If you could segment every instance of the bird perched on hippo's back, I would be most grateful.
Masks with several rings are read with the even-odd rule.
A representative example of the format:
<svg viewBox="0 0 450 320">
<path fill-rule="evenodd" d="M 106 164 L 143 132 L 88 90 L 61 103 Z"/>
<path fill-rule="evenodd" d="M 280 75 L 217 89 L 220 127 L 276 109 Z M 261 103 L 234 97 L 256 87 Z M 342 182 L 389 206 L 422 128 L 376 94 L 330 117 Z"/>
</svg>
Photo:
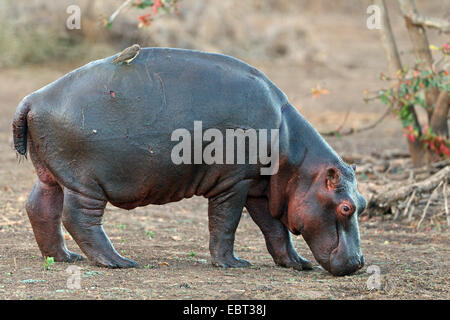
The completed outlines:
<svg viewBox="0 0 450 320">
<path fill-rule="evenodd" d="M 135 44 L 123 50 L 111 63 L 122 64 L 124 63 L 129 64 L 136 58 L 139 53 L 141 49 L 141 48 L 139 44 Z"/>
</svg>

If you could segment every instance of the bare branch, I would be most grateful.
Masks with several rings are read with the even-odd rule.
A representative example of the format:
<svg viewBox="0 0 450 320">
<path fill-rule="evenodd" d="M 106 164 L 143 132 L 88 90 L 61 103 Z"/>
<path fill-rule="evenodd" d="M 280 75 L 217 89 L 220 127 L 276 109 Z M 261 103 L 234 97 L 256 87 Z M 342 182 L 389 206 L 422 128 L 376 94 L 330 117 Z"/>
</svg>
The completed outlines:
<svg viewBox="0 0 450 320">
<path fill-rule="evenodd" d="M 448 181 L 450 178 L 450 166 L 445 167 L 430 177 L 422 181 L 409 185 L 382 193 L 377 195 L 372 198 L 370 202 L 368 207 L 372 208 L 377 207 L 381 207 L 381 208 L 390 206 L 393 203 L 406 198 L 415 190 L 419 193 L 424 193 L 429 192 L 434 189 L 443 181 Z"/>
<path fill-rule="evenodd" d="M 447 195 L 446 190 L 447 182 L 445 182 L 443 188 L 444 204 L 445 210 L 447 221 L 448 226 L 450 229 L 450 217 L 448 203 L 447 199 Z"/>
<path fill-rule="evenodd" d="M 338 127 L 337 131 L 341 131 L 341 130 L 344 126 L 346 122 L 351 111 L 352 107 L 350 106 L 347 111 L 344 117 L 344 119 L 341 125 Z"/>
<path fill-rule="evenodd" d="M 409 211 L 410 206 L 415 196 L 416 192 L 416 190 L 414 190 L 412 194 L 407 202 L 407 203 L 403 212 L 403 216 L 407 216 Z"/>
<path fill-rule="evenodd" d="M 407 29 L 417 57 L 421 62 L 422 67 L 429 69 L 433 68 L 432 67 L 433 61 L 431 53 L 429 48 L 429 44 L 425 29 L 421 25 L 417 25 L 413 23 L 410 17 L 414 15 L 418 15 L 418 13 L 413 0 L 399 0 L 400 8 L 404 17 Z"/>
<path fill-rule="evenodd" d="M 388 13 L 384 0 L 374 0 L 374 4 L 375 4 L 381 9 L 381 13 L 383 21 L 383 28 L 379 29 L 380 38 L 388 60 L 389 72 L 392 77 L 396 75 L 397 71 L 402 69 L 402 66 L 396 43 L 393 34 Z"/>
<path fill-rule="evenodd" d="M 450 33 L 450 20 L 446 20 L 433 17 L 427 17 L 423 16 L 416 12 L 410 12 L 406 15 L 414 25 L 420 25 L 424 27 L 427 27 L 437 29 L 445 33 Z"/>
<path fill-rule="evenodd" d="M 127 0 L 119 6 L 116 10 L 108 19 L 108 23 L 111 24 L 122 10 L 130 4 L 132 0 Z"/>
<path fill-rule="evenodd" d="M 358 133 L 372 129 L 378 125 L 380 123 L 391 113 L 391 109 L 389 107 L 379 118 L 369 125 L 358 128 L 350 128 L 346 130 L 341 131 L 342 125 L 335 130 L 327 132 L 321 132 L 320 134 L 323 136 L 345 136 L 353 134 Z"/>
<path fill-rule="evenodd" d="M 418 223 L 416 230 L 418 230 L 419 229 L 421 224 L 425 218 L 426 216 L 426 214 L 431 203 L 431 202 L 434 198 L 437 193 L 437 191 L 444 182 L 445 181 L 441 181 L 438 186 L 434 189 L 429 198 L 423 211 L 421 218 Z"/>
</svg>

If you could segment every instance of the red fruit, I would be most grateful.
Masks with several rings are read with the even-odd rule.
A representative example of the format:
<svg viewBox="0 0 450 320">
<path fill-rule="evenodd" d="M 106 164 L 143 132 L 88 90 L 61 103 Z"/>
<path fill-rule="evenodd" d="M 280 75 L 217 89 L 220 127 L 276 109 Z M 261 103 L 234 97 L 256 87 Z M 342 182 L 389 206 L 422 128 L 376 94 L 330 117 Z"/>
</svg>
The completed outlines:
<svg viewBox="0 0 450 320">
<path fill-rule="evenodd" d="M 151 14 L 149 13 L 150 14 L 141 15 L 137 17 L 141 24 L 145 26 L 150 26 L 151 22 L 150 17 L 151 19 Z"/>
<path fill-rule="evenodd" d="M 152 8 L 153 12 L 153 14 L 156 14 L 158 10 L 162 5 L 161 0 L 156 0 Z"/>
<path fill-rule="evenodd" d="M 439 151 L 441 154 L 450 155 L 450 148 L 448 148 L 445 144 L 441 144 L 440 149 L 439 147 Z"/>
<path fill-rule="evenodd" d="M 444 151 L 445 155 L 450 156 L 450 149 L 446 147 L 444 147 Z"/>
<path fill-rule="evenodd" d="M 443 46 L 443 47 L 444 52 L 448 52 L 446 53 L 450 52 L 450 45 L 447 43 L 446 42 Z"/>
</svg>

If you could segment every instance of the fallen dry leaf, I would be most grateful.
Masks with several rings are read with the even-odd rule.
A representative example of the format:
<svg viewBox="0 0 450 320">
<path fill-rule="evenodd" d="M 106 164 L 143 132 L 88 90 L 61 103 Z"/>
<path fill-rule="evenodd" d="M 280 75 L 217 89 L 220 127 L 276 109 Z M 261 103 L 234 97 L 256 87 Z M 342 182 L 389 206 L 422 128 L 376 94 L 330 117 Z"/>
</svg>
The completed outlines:
<svg viewBox="0 0 450 320">
<path fill-rule="evenodd" d="M 314 88 L 312 88 L 312 92 L 313 98 L 317 98 L 318 97 L 321 95 L 327 95 L 329 94 L 329 90 L 321 88 L 318 86 Z"/>
</svg>

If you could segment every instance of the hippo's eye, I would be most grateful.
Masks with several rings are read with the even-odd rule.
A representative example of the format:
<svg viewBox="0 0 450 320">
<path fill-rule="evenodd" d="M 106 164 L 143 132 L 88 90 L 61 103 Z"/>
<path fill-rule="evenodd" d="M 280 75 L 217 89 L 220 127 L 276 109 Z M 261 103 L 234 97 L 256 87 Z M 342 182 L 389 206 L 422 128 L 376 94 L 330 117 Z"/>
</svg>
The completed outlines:
<svg viewBox="0 0 450 320">
<path fill-rule="evenodd" d="M 351 216 L 354 212 L 355 211 L 353 206 L 351 204 L 346 201 L 344 201 L 339 205 L 337 209 L 338 213 L 344 216 Z"/>
</svg>

